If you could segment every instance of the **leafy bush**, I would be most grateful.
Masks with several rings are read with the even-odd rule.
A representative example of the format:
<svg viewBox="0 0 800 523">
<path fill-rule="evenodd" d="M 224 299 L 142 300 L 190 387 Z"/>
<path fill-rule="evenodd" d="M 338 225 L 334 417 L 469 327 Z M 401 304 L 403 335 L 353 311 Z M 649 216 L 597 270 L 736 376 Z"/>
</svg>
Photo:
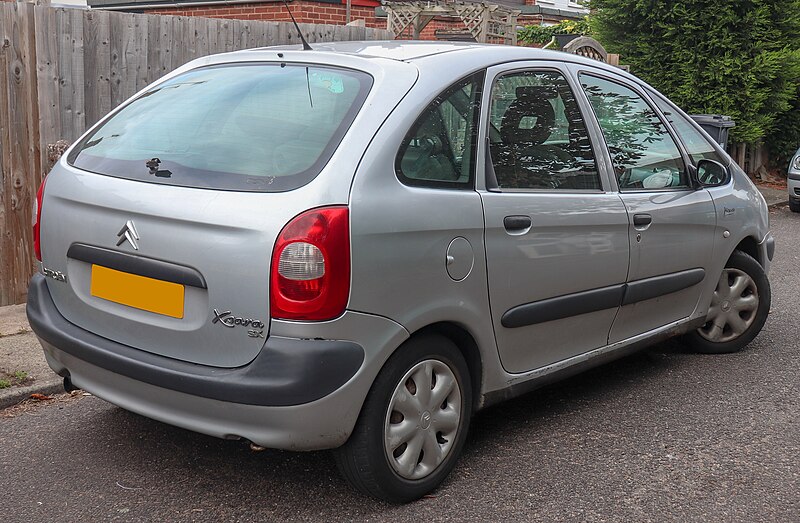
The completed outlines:
<svg viewBox="0 0 800 523">
<path fill-rule="evenodd" d="M 591 0 L 592 17 L 591 28 L 609 51 L 621 54 L 624 62 L 630 65 L 633 72 L 664 93 L 689 113 L 725 114 L 737 121 L 730 134 L 733 142 L 768 142 L 774 156 L 790 154 L 799 146 L 800 88 L 800 0 Z"/>
<path fill-rule="evenodd" d="M 557 34 L 570 34 L 587 35 L 591 33 L 588 17 L 578 20 L 564 20 L 555 25 L 547 26 L 532 25 L 524 27 L 518 31 L 517 36 L 519 42 L 533 44 L 547 44 Z"/>
</svg>

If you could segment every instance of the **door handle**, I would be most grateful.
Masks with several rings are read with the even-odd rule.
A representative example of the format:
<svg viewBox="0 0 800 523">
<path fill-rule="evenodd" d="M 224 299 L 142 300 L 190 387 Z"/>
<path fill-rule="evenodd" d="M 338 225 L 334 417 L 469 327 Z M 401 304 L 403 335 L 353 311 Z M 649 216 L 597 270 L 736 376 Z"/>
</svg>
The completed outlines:
<svg viewBox="0 0 800 523">
<path fill-rule="evenodd" d="M 507 232 L 513 233 L 514 232 L 523 232 L 530 228 L 532 224 L 532 220 L 530 216 L 520 215 L 513 215 L 511 216 L 506 216 L 503 221 L 504 226 Z"/>
<path fill-rule="evenodd" d="M 643 229 L 648 227 L 652 222 L 652 216 L 649 214 L 635 214 L 633 217 L 633 224 L 635 228 L 641 228 Z"/>
</svg>

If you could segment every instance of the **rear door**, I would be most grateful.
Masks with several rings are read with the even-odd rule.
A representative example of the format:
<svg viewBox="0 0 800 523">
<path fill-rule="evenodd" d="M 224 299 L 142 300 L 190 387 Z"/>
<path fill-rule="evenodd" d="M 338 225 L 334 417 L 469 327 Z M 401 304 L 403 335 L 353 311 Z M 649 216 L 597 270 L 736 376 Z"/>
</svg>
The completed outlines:
<svg viewBox="0 0 800 523">
<path fill-rule="evenodd" d="M 608 333 L 619 307 L 628 270 L 628 217 L 619 195 L 609 190 L 609 180 L 596 161 L 597 155 L 569 77 L 559 64 L 537 62 L 491 68 L 487 74 L 482 135 L 484 141 L 486 187 L 480 190 L 484 208 L 486 248 L 491 312 L 501 361 L 506 371 L 517 373 L 539 368 L 606 345 Z"/>
<path fill-rule="evenodd" d="M 630 267 L 624 301 L 609 337 L 609 343 L 624 340 L 690 316 L 696 308 L 712 257 L 716 222 L 714 205 L 708 190 L 694 189 L 687 166 L 688 162 L 668 128 L 638 88 L 619 79 L 593 72 L 581 72 L 579 78 L 604 136 L 615 172 L 617 183 L 630 220 L 629 233 L 631 249 Z"/>
</svg>

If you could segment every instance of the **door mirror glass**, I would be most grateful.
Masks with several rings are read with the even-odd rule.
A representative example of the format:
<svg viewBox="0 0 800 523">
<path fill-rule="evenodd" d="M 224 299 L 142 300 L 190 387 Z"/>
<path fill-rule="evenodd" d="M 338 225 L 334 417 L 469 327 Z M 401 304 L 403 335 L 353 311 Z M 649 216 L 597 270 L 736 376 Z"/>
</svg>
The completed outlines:
<svg viewBox="0 0 800 523">
<path fill-rule="evenodd" d="M 697 176 L 699 181 L 702 185 L 707 187 L 712 186 L 717 186 L 722 185 L 727 182 L 729 176 L 728 169 L 720 163 L 714 160 L 706 159 L 702 159 L 698 161 L 697 168 Z"/>
</svg>

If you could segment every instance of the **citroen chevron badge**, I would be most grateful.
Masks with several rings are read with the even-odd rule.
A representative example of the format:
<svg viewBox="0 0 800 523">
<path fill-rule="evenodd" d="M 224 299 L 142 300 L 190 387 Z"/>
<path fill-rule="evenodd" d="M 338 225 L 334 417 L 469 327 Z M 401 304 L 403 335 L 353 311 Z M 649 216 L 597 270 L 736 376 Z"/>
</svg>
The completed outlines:
<svg viewBox="0 0 800 523">
<path fill-rule="evenodd" d="M 140 238 L 134 224 L 132 220 L 128 220 L 122 228 L 117 235 L 119 238 L 116 244 L 119 247 L 123 242 L 128 241 L 134 250 L 138 250 L 138 246 L 137 242 Z"/>
</svg>

